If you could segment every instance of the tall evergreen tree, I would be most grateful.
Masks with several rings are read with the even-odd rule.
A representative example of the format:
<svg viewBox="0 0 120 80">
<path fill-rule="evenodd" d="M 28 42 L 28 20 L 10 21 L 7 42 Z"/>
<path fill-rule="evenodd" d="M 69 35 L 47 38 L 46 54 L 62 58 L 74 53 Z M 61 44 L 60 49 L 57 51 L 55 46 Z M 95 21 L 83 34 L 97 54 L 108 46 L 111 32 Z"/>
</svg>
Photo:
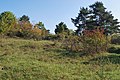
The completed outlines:
<svg viewBox="0 0 120 80">
<path fill-rule="evenodd" d="M 89 8 L 85 8 L 83 7 L 81 8 L 80 9 L 80 10 L 78 14 L 78 18 L 77 16 L 76 19 L 71 18 L 72 21 L 77 28 L 76 33 L 80 33 L 78 32 L 83 30 L 84 29 L 86 29 L 84 28 L 88 26 L 88 20 L 90 12 L 88 9 Z"/>
<path fill-rule="evenodd" d="M 71 19 L 74 24 L 78 29 L 77 28 L 76 33 L 82 32 L 83 29 L 80 28 L 83 27 L 81 28 L 87 29 L 91 29 L 89 30 L 94 29 L 98 27 L 103 28 L 104 28 L 106 34 L 110 33 L 114 33 L 118 31 L 119 24 L 118 19 L 114 19 L 114 17 L 111 13 L 111 11 L 106 11 L 106 9 L 103 4 L 102 2 L 95 2 L 95 3 L 89 6 L 89 10 L 88 8 L 84 8 L 84 7 L 80 9 L 80 11 L 78 15 L 79 16 L 74 19 L 73 18 Z M 81 24 L 80 22 L 81 20 Z"/>
</svg>

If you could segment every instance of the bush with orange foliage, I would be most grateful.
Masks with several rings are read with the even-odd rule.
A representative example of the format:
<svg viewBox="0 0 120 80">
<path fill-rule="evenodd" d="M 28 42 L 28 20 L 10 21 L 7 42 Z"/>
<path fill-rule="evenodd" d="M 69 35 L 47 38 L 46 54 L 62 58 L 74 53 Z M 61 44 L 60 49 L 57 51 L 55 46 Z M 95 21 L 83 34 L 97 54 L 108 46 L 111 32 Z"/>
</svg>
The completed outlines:
<svg viewBox="0 0 120 80">
<path fill-rule="evenodd" d="M 32 28 L 34 29 L 31 29 L 29 33 L 30 33 L 30 36 L 29 37 L 33 39 L 38 40 L 42 39 L 42 30 L 36 27 Z"/>
<path fill-rule="evenodd" d="M 106 46 L 107 48 L 106 43 L 107 43 L 106 36 L 104 34 L 104 30 L 101 30 L 98 28 L 94 30 L 88 30 L 84 31 L 83 42 L 84 50 L 82 50 L 86 53 L 92 54 L 96 53 L 100 53 L 106 51 Z"/>
<path fill-rule="evenodd" d="M 12 30 L 10 32 L 9 30 L 8 36 L 13 37 L 19 37 L 29 39 L 33 39 L 38 40 L 42 39 L 42 37 L 47 35 L 49 32 L 47 30 L 39 29 L 38 27 L 34 26 L 29 22 L 21 21 L 20 21 L 17 23 L 16 24 Z"/>
<path fill-rule="evenodd" d="M 107 43 L 106 36 L 104 34 L 104 30 L 98 29 L 94 29 L 96 30 L 86 30 L 84 31 L 84 35 L 82 36 L 78 36 L 72 35 L 74 36 L 67 36 L 69 37 L 64 40 L 62 45 L 64 45 L 62 47 L 67 50 L 77 52 L 82 52 L 86 54 L 95 54 L 103 52 L 107 51 L 106 50 L 106 46 L 107 48 L 106 43 Z"/>
</svg>

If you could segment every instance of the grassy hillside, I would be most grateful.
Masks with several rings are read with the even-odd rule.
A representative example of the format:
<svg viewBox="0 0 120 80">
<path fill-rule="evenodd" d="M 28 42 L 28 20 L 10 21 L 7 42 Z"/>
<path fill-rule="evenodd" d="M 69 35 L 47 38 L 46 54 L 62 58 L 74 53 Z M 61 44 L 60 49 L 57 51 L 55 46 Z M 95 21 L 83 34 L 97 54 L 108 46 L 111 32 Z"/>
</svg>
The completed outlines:
<svg viewBox="0 0 120 80">
<path fill-rule="evenodd" d="M 91 56 L 75 57 L 76 56 L 71 57 L 67 55 L 69 52 L 54 46 L 51 47 L 52 44 L 53 46 L 53 42 L 47 41 L 37 41 L 29 40 L 15 39 L 9 38 L 11 39 L 0 39 L 0 80 L 120 80 L 120 55 L 118 54 L 114 54 L 104 53 L 100 55 Z M 77 53 L 70 53 L 71 55 Z"/>
</svg>

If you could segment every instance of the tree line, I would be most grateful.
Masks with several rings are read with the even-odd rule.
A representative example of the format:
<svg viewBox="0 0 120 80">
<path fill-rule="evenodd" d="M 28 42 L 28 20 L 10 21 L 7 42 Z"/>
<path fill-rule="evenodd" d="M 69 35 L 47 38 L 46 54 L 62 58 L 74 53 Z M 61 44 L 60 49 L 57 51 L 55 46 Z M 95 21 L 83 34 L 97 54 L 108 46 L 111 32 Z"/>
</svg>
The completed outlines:
<svg viewBox="0 0 120 80">
<path fill-rule="evenodd" d="M 111 12 L 111 11 L 106 10 L 106 8 L 105 8 L 103 3 L 101 2 L 95 2 L 95 3 L 91 5 L 88 7 L 81 7 L 77 17 L 75 18 L 71 18 L 72 23 L 77 27 L 77 30 L 74 31 L 69 29 L 65 23 L 64 22 L 60 22 L 57 26 L 56 24 L 56 29 L 54 30 L 56 34 L 62 34 L 71 35 L 69 34 L 83 35 L 85 30 L 93 30 L 98 28 L 100 29 L 104 29 L 104 34 L 109 35 L 109 34 L 118 33 L 120 32 L 119 27 L 120 26 L 118 20 L 119 19 L 115 19 Z M 36 25 L 31 24 L 30 20 L 28 16 L 24 15 L 18 19 L 17 20 L 15 16 L 12 12 L 8 11 L 6 11 L 0 14 L 0 34 L 7 34 L 13 36 L 11 35 L 15 35 L 19 37 L 24 37 L 28 36 L 32 37 L 39 36 L 44 36 L 48 35 L 50 30 L 47 30 L 42 22 L 39 22 L 35 24 Z"/>
<path fill-rule="evenodd" d="M 93 30 L 99 27 L 99 28 L 103 28 L 105 30 L 105 34 L 111 34 L 120 32 L 119 29 L 119 24 L 118 19 L 114 19 L 114 17 L 111 12 L 111 11 L 106 10 L 106 9 L 103 4 L 102 2 L 95 2 L 95 3 L 91 5 L 88 7 L 81 7 L 77 17 L 75 18 L 71 18 L 71 20 L 77 29 L 77 30 L 74 32 L 78 35 L 82 34 L 84 30 Z M 26 27 L 27 29 L 32 28 L 32 29 L 37 28 L 43 31 L 41 34 L 48 34 L 49 32 L 49 30 L 46 30 L 46 29 L 43 23 L 41 22 L 36 23 L 38 24 L 32 25 L 30 22 L 30 20 L 28 16 L 24 15 L 18 19 L 16 19 L 15 15 L 11 12 L 9 11 L 7 11 L 0 14 L 0 32 L 1 34 L 4 33 L 8 32 L 10 30 L 14 27 L 20 26 L 25 28 Z M 57 25 L 56 26 L 55 33 L 57 34 L 65 32 L 65 33 L 69 34 L 74 31 L 68 29 L 67 25 L 63 22 L 61 22 Z M 22 30 L 21 28 L 20 30 Z M 27 28 L 28 27 L 30 28 Z"/>
<path fill-rule="evenodd" d="M 30 18 L 26 15 L 24 15 L 18 19 L 17 20 L 15 16 L 12 12 L 8 11 L 2 12 L 0 15 L 0 35 L 12 37 L 16 37 L 28 39 L 41 40 L 56 40 L 60 41 L 62 46 L 61 47 L 67 50 L 72 51 L 79 52 L 81 51 L 85 53 L 99 53 L 107 50 L 107 45 L 110 41 L 107 37 L 112 34 L 115 33 L 120 33 L 120 31 L 118 19 L 115 19 L 111 12 L 112 11 L 109 11 L 105 8 L 103 3 L 101 2 L 95 2 L 95 3 L 91 5 L 88 7 L 81 7 L 77 17 L 75 18 L 71 18 L 71 22 L 77 27 L 77 30 L 73 31 L 72 29 L 69 29 L 67 25 L 63 22 L 58 23 L 56 26 L 55 30 L 55 34 L 51 34 L 49 29 L 48 31 L 42 22 L 39 22 L 33 25 L 30 21 Z M 115 41 L 113 38 L 112 42 L 116 42 L 119 43 L 120 41 L 120 36 L 115 39 Z"/>
</svg>

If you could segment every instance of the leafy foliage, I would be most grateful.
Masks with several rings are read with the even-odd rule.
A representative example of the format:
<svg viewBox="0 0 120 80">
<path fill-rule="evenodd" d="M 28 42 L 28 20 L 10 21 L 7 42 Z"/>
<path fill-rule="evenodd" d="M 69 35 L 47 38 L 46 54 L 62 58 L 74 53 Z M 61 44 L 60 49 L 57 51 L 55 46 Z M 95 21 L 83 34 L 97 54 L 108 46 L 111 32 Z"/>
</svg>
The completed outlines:
<svg viewBox="0 0 120 80">
<path fill-rule="evenodd" d="M 69 36 L 64 40 L 63 41 L 62 45 L 64 46 L 62 47 L 69 51 L 77 52 L 81 52 L 87 54 L 92 54 L 90 55 L 95 54 L 97 54 L 103 52 L 105 52 L 107 50 L 108 44 L 110 42 L 106 42 L 108 41 L 106 38 L 106 37 L 101 30 L 98 29 L 94 30 L 85 30 L 84 32 L 84 36 L 74 36 L 76 35 Z"/>
<path fill-rule="evenodd" d="M 0 33 L 5 33 L 10 30 L 11 30 L 12 26 L 13 28 L 16 22 L 16 18 L 12 12 L 8 11 L 7 11 L 5 12 L 4 12 L 0 14 Z"/>
<path fill-rule="evenodd" d="M 36 27 L 35 27 L 31 30 L 30 31 L 30 38 L 32 38 L 36 40 L 41 40 L 42 36 L 42 30 Z"/>
<path fill-rule="evenodd" d="M 99 30 L 99 29 L 95 29 L 97 30 L 87 31 L 83 34 L 86 34 L 83 36 L 83 40 L 84 52 L 89 54 L 100 53 L 106 51 L 107 47 L 107 43 L 106 45 L 107 41 L 105 35 L 103 34 L 104 33 Z"/>
<path fill-rule="evenodd" d="M 82 38 L 78 36 L 73 35 L 69 35 L 68 38 L 65 39 L 62 43 L 62 48 L 63 48 L 69 51 L 74 52 L 79 52 L 83 51 L 83 47 Z"/>
<path fill-rule="evenodd" d="M 30 32 L 32 29 L 32 24 L 30 22 L 20 21 L 19 20 L 18 26 L 15 27 L 18 27 L 19 31 L 19 34 L 16 36 L 26 38 L 30 36 Z"/>
<path fill-rule="evenodd" d="M 14 26 L 15 27 L 11 29 L 13 30 L 9 31 L 9 33 L 7 35 L 11 37 L 16 37 L 14 36 L 23 38 L 28 39 L 32 39 L 39 40 L 44 39 L 42 38 L 48 34 L 50 33 L 44 28 L 45 29 L 40 28 L 42 29 L 38 28 L 39 27 L 35 25 L 34 27 L 30 22 L 26 21 L 20 21 Z"/>
<path fill-rule="evenodd" d="M 43 36 L 47 36 L 49 34 L 49 30 L 47 30 L 42 22 L 37 23 L 34 27 L 36 27 L 42 31 L 41 34 Z"/>
</svg>

